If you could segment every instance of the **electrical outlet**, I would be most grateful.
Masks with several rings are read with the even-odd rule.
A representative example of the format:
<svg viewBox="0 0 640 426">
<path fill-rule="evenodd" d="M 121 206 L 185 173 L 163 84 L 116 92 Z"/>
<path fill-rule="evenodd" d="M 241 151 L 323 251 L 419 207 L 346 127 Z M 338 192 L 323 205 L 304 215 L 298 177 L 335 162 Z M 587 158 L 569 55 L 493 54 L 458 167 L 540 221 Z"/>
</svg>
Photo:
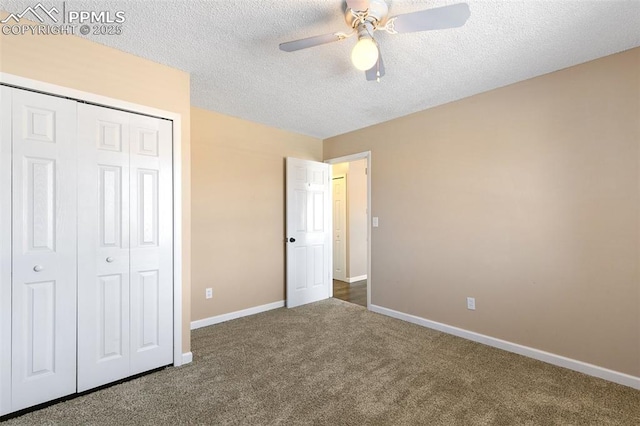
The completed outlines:
<svg viewBox="0 0 640 426">
<path fill-rule="evenodd" d="M 471 297 L 467 297 L 467 308 L 470 310 L 474 310 L 476 309 L 475 304 L 475 298 Z"/>
<path fill-rule="evenodd" d="M 206 299 L 211 299 L 213 295 L 212 288 L 206 288 L 206 292 L 205 293 Z"/>
</svg>

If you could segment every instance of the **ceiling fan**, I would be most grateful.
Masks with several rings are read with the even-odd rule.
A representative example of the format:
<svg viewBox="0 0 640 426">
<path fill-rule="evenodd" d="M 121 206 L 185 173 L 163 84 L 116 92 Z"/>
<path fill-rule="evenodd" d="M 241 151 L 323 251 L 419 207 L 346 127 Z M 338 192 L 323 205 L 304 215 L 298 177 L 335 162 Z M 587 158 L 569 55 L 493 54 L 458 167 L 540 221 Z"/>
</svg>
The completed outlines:
<svg viewBox="0 0 640 426">
<path fill-rule="evenodd" d="M 376 30 L 383 30 L 390 34 L 394 34 L 443 29 L 460 27 L 465 24 L 470 15 L 469 5 L 465 3 L 461 3 L 399 15 L 387 18 L 388 7 L 384 0 L 346 0 L 345 20 L 352 29 L 349 33 L 336 32 L 283 43 L 279 45 L 281 50 L 290 52 L 345 39 L 357 34 L 358 40 L 351 53 L 351 59 L 354 66 L 361 71 L 365 71 L 366 79 L 370 81 L 375 80 L 379 82 L 381 77 L 385 75 L 384 65 L 378 44 L 373 35 Z"/>
</svg>

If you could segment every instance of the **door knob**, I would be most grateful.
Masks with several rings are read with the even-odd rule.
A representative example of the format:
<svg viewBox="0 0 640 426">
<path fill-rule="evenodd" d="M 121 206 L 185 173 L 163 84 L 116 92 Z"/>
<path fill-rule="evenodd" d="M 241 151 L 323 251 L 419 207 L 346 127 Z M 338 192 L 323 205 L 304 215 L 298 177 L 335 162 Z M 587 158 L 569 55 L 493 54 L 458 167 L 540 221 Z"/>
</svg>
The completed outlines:
<svg viewBox="0 0 640 426">
<path fill-rule="evenodd" d="M 33 269 L 35 272 L 39 272 L 43 270 L 43 267 L 40 265 L 35 265 Z"/>
<path fill-rule="evenodd" d="M 293 242 L 292 243 L 296 241 L 295 238 L 291 237 L 290 239 L 289 237 L 289 242 Z"/>
<path fill-rule="evenodd" d="M 111 263 L 115 260 L 114 259 L 113 257 L 107 257 L 106 260 L 106 262 Z"/>
</svg>

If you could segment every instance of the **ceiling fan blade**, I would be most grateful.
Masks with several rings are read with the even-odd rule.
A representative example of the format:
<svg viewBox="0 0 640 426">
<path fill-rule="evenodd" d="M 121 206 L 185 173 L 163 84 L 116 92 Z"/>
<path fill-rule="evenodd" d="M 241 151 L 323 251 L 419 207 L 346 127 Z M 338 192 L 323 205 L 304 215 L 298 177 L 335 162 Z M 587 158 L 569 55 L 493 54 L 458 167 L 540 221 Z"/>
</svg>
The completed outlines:
<svg viewBox="0 0 640 426">
<path fill-rule="evenodd" d="M 279 46 L 280 50 L 290 52 L 312 47 L 337 41 L 344 39 L 347 35 L 337 32 L 339 33 L 334 33 L 316 36 L 298 40 L 282 43 Z"/>
<path fill-rule="evenodd" d="M 379 54 L 377 63 L 370 69 L 365 72 L 366 77 L 367 81 L 376 81 L 381 78 L 385 75 L 385 71 L 384 64 L 380 50 L 379 48 Z"/>
<path fill-rule="evenodd" d="M 347 7 L 355 11 L 364 11 L 368 9 L 369 7 L 369 0 L 346 0 Z"/>
<path fill-rule="evenodd" d="M 398 15 L 390 19 L 391 22 L 389 32 L 405 33 L 432 30 L 436 30 L 459 27 L 465 24 L 470 15 L 469 5 L 465 3 L 459 3 L 453 5 L 436 8 L 410 13 Z"/>
</svg>

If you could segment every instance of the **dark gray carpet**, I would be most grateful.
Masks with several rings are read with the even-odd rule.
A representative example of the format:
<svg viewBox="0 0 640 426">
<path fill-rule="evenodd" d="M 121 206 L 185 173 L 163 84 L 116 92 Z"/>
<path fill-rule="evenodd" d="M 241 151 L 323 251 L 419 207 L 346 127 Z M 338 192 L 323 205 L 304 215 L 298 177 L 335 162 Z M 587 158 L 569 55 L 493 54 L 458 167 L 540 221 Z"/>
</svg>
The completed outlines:
<svg viewBox="0 0 640 426">
<path fill-rule="evenodd" d="M 179 368 L 171 368 L 8 420 L 5 425 L 44 424 L 84 425 L 99 424 L 171 424 L 260 425 L 283 424 L 358 425 L 364 424 L 477 425 L 640 425 L 640 391 L 635 390 L 366 311 L 363 307 L 332 299 L 290 310 L 281 309 L 197 330 L 192 333 L 193 363 Z"/>
</svg>

